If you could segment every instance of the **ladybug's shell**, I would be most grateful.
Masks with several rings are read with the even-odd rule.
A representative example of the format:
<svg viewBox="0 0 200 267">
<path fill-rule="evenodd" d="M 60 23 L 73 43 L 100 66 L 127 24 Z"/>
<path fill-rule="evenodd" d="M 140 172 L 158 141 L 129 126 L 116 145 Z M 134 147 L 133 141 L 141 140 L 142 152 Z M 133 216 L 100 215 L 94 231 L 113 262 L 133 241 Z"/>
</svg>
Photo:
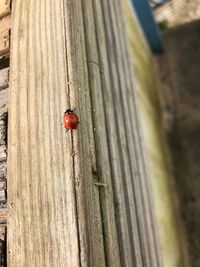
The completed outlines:
<svg viewBox="0 0 200 267">
<path fill-rule="evenodd" d="M 64 125 L 66 129 L 71 130 L 76 129 L 79 123 L 78 116 L 74 113 L 76 112 L 73 112 L 69 113 L 64 113 Z"/>
</svg>

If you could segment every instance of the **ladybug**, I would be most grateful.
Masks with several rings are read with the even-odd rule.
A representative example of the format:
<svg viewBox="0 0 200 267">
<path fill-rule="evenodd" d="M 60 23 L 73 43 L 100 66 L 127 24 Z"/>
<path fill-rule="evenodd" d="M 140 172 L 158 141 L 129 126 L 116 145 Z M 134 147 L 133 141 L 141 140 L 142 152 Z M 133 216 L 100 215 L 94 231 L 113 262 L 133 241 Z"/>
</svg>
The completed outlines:
<svg viewBox="0 0 200 267">
<path fill-rule="evenodd" d="M 63 118 L 64 122 L 64 125 L 67 130 L 72 130 L 76 129 L 79 123 L 79 121 L 78 117 L 74 111 L 70 109 L 67 109 L 64 114 Z"/>
</svg>

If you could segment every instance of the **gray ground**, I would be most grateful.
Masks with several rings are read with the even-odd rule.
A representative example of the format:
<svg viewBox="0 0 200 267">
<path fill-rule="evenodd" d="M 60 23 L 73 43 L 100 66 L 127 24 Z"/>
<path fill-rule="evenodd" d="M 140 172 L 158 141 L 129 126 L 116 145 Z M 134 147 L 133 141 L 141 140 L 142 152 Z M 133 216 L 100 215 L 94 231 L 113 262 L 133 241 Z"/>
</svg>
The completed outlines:
<svg viewBox="0 0 200 267">
<path fill-rule="evenodd" d="M 165 103 L 164 104 L 164 110 L 168 134 L 168 142 L 170 147 L 175 179 L 175 188 L 179 198 L 181 217 L 184 228 L 186 241 L 192 267 L 200 267 L 200 20 L 174 28 L 168 29 L 164 34 L 165 54 L 158 58 L 161 82 L 163 86 Z"/>
</svg>

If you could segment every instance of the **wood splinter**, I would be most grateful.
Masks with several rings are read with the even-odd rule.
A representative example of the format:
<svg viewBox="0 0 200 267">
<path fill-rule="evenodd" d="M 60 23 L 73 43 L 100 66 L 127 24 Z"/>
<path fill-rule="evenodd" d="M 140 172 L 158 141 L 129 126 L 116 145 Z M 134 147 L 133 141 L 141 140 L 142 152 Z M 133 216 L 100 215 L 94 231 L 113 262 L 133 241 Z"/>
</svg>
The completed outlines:
<svg viewBox="0 0 200 267">
<path fill-rule="evenodd" d="M 96 181 L 95 180 L 94 185 L 101 187 L 108 187 L 108 185 L 104 183 Z"/>
</svg>

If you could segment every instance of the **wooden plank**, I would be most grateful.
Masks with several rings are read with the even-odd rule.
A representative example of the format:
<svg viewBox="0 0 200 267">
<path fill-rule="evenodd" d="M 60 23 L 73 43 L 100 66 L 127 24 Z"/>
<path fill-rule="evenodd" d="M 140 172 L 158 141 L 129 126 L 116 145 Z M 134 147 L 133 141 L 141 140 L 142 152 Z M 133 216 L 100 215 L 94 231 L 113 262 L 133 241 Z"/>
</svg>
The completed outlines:
<svg viewBox="0 0 200 267">
<path fill-rule="evenodd" d="M 10 15 L 5 17 L 0 20 L 0 56 L 1 56 L 5 55 L 9 53 L 10 45 L 10 37 L 11 21 L 11 17 Z"/>
<path fill-rule="evenodd" d="M 79 266 L 79 254 L 77 220 L 74 189 L 74 176 L 72 150 L 72 136 L 70 132 L 66 133 L 62 123 L 62 116 L 68 105 L 68 97 L 66 93 L 67 83 L 66 54 L 64 42 L 64 26 L 63 13 L 61 7 L 62 1 L 28 1 L 19 0 L 13 1 L 12 28 L 12 44 L 10 85 L 11 90 L 9 112 L 9 163 L 8 196 L 9 216 L 8 225 L 8 266 L 62 266 Z M 89 177 L 83 176 L 84 181 Z M 56 8 L 57 14 L 53 14 Z"/>
<path fill-rule="evenodd" d="M 11 11 L 10 6 L 10 0 L 0 0 L 0 19 L 5 16 L 9 15 Z"/>
<path fill-rule="evenodd" d="M 115 97 L 115 106 L 120 106 L 118 112 L 119 114 L 116 119 L 118 125 L 119 137 L 122 143 L 123 148 L 121 151 L 121 157 L 126 164 L 124 164 L 124 169 L 126 180 L 124 183 L 124 189 L 127 193 L 127 206 L 130 206 L 130 224 L 134 227 L 131 234 L 132 238 L 133 248 L 135 252 L 134 258 L 136 266 L 145 265 L 143 266 L 150 264 L 150 256 L 148 244 L 147 233 L 144 225 L 144 221 L 141 215 L 143 216 L 143 208 L 141 200 L 141 189 L 136 179 L 141 179 L 142 174 L 139 169 L 136 162 L 137 156 L 135 149 L 134 139 L 131 127 L 132 126 L 131 119 L 134 115 L 128 110 L 131 104 L 133 105 L 133 99 L 130 98 L 129 88 L 133 89 L 135 88 L 130 86 L 130 77 L 127 77 L 127 70 L 124 68 L 123 55 L 125 47 L 120 47 L 121 30 L 118 26 L 118 24 L 124 25 L 123 24 L 122 16 L 116 13 L 120 4 L 116 10 L 114 1 L 110 1 L 107 5 L 108 13 L 110 17 L 110 22 L 113 26 L 113 30 L 110 34 L 114 48 L 111 53 L 112 56 L 115 63 L 112 68 L 112 72 L 115 76 L 114 80 L 115 82 L 115 89 L 111 88 Z M 128 104 L 128 99 L 130 99 L 130 104 Z M 126 56 L 126 61 L 129 59 Z M 140 203 L 140 206 L 137 204 Z"/>
<path fill-rule="evenodd" d="M 157 241 L 154 237 L 154 220 L 150 200 L 144 159 L 137 106 L 135 102 L 134 80 L 131 76 L 129 55 L 127 46 L 127 36 L 122 27 L 124 23 L 120 3 L 112 0 L 93 1 L 88 0 L 87 4 L 81 0 L 73 1 L 56 0 L 46 1 L 34 0 L 29 1 L 17 0 L 13 2 L 13 17 L 12 36 L 9 121 L 9 151 L 8 205 L 9 209 L 8 246 L 8 265 L 12 267 L 41 266 L 103 267 L 122 266 L 161 266 L 157 257 Z M 61 123 L 64 109 L 75 107 L 81 123 L 76 131 L 66 133 Z M 1 144 L 0 148 L 4 152 L 5 145 Z"/>
<path fill-rule="evenodd" d="M 155 221 L 152 214 L 152 202 L 145 192 L 149 192 L 151 188 L 148 183 L 149 178 L 147 174 L 146 167 L 143 162 L 143 149 L 141 146 L 141 131 L 140 127 L 137 123 L 139 110 L 135 102 L 135 98 L 134 77 L 132 71 L 129 52 L 127 50 L 127 37 L 124 28 L 124 22 L 120 5 L 120 1 L 103 1 L 101 6 L 97 0 L 95 12 L 87 11 L 94 15 L 96 26 L 96 37 L 99 43 L 99 58 L 91 50 L 95 48 L 92 31 L 87 23 L 85 30 L 87 39 L 87 29 L 89 32 L 89 38 L 88 42 L 91 46 L 88 49 L 87 54 L 93 59 L 88 62 L 89 70 L 94 66 L 98 67 L 102 79 L 104 99 L 104 108 L 108 122 L 107 127 L 108 135 L 110 138 L 109 143 L 110 154 L 115 153 L 114 160 L 110 162 L 114 171 L 114 161 L 117 165 L 122 167 L 123 178 L 121 181 L 119 174 L 112 176 L 114 191 L 114 195 L 117 203 L 116 216 L 118 219 L 118 237 L 120 241 L 120 249 L 122 266 L 130 266 L 134 265 L 139 266 L 160 266 L 159 252 L 155 235 Z M 92 81 L 99 76 L 88 73 L 91 75 L 91 94 L 94 102 L 95 112 L 98 107 L 97 103 L 93 97 L 97 81 Z M 96 132 L 101 133 L 101 137 L 96 133 L 97 137 L 96 143 L 100 139 L 102 144 L 102 130 L 96 127 Z M 104 127 L 102 112 L 99 116 L 101 128 Z M 122 232 L 126 227 L 126 221 L 128 221 L 128 234 Z M 121 148 L 116 155 L 117 149 L 113 149 L 112 145 L 119 146 Z M 114 136 L 118 135 L 118 143 L 114 144 Z M 124 192 L 126 195 L 124 199 L 125 207 L 121 204 Z M 103 10 L 104 20 L 101 20 L 101 7 Z M 130 210 L 124 214 L 123 213 L 129 206 Z M 99 95 L 98 100 L 101 104 L 99 91 Z M 94 121 L 98 121 L 98 116 Z M 112 133 L 115 126 L 115 132 Z M 124 216 L 124 219 L 118 218 Z M 108 79 L 104 79 L 107 75 Z M 104 44 L 104 37 L 106 40 Z"/>
<path fill-rule="evenodd" d="M 99 182 L 94 184 L 101 186 L 100 191 L 100 196 L 104 226 L 104 236 L 105 242 L 104 242 L 106 253 L 106 261 L 109 266 L 120 266 L 120 259 L 117 228 L 115 217 L 114 201 L 113 194 L 111 169 L 109 157 L 109 148 L 106 130 L 106 118 L 103 108 L 104 104 L 103 100 L 101 76 L 102 70 L 99 60 L 98 49 L 98 44 L 96 38 L 96 33 L 99 29 L 96 27 L 95 20 L 96 19 L 95 12 L 92 1 L 83 2 L 83 21 L 85 32 L 86 47 L 90 92 L 92 104 L 92 112 L 94 127 L 94 132 L 96 151 L 97 166 L 96 173 L 96 178 Z"/>
<path fill-rule="evenodd" d="M 101 42 L 101 55 L 107 50 L 107 54 L 100 59 L 105 62 L 105 58 L 108 58 L 109 62 L 113 62 L 109 66 L 109 70 L 103 71 L 105 77 L 107 73 L 111 76 L 110 98 L 113 103 L 114 109 L 109 121 L 108 130 L 109 132 L 114 120 L 116 121 L 116 126 L 115 135 L 117 135 L 117 144 L 114 146 L 120 146 L 119 154 L 115 156 L 115 161 L 113 160 L 112 165 L 117 160 L 118 167 L 123 160 L 122 175 L 123 175 L 121 181 L 119 174 L 113 177 L 115 186 L 115 194 L 116 202 L 119 203 L 116 213 L 121 214 L 130 207 L 130 211 L 122 215 L 118 215 L 118 230 L 120 234 L 121 246 L 121 255 L 123 266 L 129 266 L 134 265 L 139 266 L 142 264 L 142 260 L 140 238 L 138 234 L 138 223 L 136 220 L 137 216 L 133 189 L 133 184 L 132 180 L 134 179 L 133 174 L 135 173 L 131 169 L 129 147 L 131 143 L 130 128 L 124 125 L 127 120 L 127 115 L 123 108 L 121 101 L 121 90 L 123 90 L 122 94 L 126 95 L 126 85 L 120 84 L 123 79 L 125 74 L 123 69 L 119 67 L 119 63 L 116 62 L 117 58 L 121 56 L 122 52 L 116 45 L 117 41 L 113 33 L 113 29 L 117 23 L 112 23 L 113 18 L 110 12 L 111 8 L 107 2 L 103 0 L 103 13 L 105 14 L 106 41 L 106 48 L 102 48 L 102 34 L 99 32 L 99 42 Z M 111 105 L 110 103 L 105 105 L 105 110 L 107 110 L 107 117 L 110 112 L 109 110 Z M 114 132 L 110 139 L 110 145 L 113 141 Z M 124 232 L 125 227 L 128 227 L 128 234 Z M 112 24 L 112 30 L 106 26 Z M 105 95 L 105 102 L 108 97 L 108 92 Z M 119 16 L 114 14 L 118 20 Z M 128 226 L 126 226 L 126 221 L 128 221 Z M 119 24 L 124 22 L 120 20 Z M 143 222 L 139 220 L 140 225 Z M 112 47 L 108 45 L 112 43 Z M 124 219 L 120 219 L 123 215 Z M 129 139 L 126 138 L 128 134 Z"/>
<path fill-rule="evenodd" d="M 127 193 L 125 185 L 126 173 L 128 173 L 127 162 L 125 164 L 125 168 L 121 166 L 121 161 L 122 157 L 121 152 L 121 147 L 125 152 L 124 141 L 124 137 L 119 139 L 118 131 L 119 133 L 118 124 L 120 118 L 116 118 L 116 114 L 121 112 L 116 112 L 117 104 L 114 100 L 113 90 L 117 90 L 117 74 L 111 66 L 114 59 L 113 56 L 113 48 L 108 44 L 113 44 L 112 35 L 111 36 L 112 29 L 106 25 L 110 25 L 110 15 L 109 15 L 106 1 L 102 1 L 103 5 L 98 1 L 95 1 L 94 12 L 96 28 L 97 40 L 99 44 L 99 65 L 101 75 L 103 100 L 104 100 L 104 110 L 106 117 L 106 130 L 109 141 L 109 145 L 112 175 L 112 185 L 114 192 L 115 202 L 117 203 L 116 214 L 116 218 L 118 229 L 118 235 L 120 250 L 120 259 L 122 266 L 131 266 L 135 263 L 135 259 L 132 236 L 130 227 L 131 223 L 130 215 L 128 205 L 132 209 L 131 216 L 134 216 L 133 209 L 133 201 L 130 205 L 126 203 Z M 140 253 L 137 249 L 137 262 L 140 262 Z M 135 228 L 137 224 L 136 222 L 133 228 Z M 137 231 L 133 230 L 137 236 Z M 122 127 L 123 134 L 125 134 Z"/>
<path fill-rule="evenodd" d="M 66 27 L 66 38 L 68 65 L 68 69 L 69 85 L 68 92 L 70 96 L 70 103 L 71 107 L 76 106 L 80 117 L 80 130 L 76 133 L 73 139 L 74 151 L 78 153 L 74 160 L 76 187 L 77 207 L 79 228 L 80 252 L 81 266 L 106 266 L 105 257 L 102 227 L 103 220 L 101 216 L 101 212 L 99 200 L 99 188 L 94 184 L 96 180 L 97 167 L 94 138 L 94 134 L 91 110 L 90 90 L 90 86 L 88 78 L 87 63 L 87 57 L 85 40 L 82 7 L 82 0 L 65 2 L 64 11 Z"/>
<path fill-rule="evenodd" d="M 119 12 L 120 1 L 113 1 L 114 10 L 110 9 L 113 13 L 113 25 L 116 25 L 115 32 L 115 42 L 117 49 L 121 51 L 120 55 L 116 57 L 117 61 L 117 65 L 120 73 L 122 73 L 120 80 L 121 85 L 120 88 L 127 88 L 126 95 L 121 92 L 122 100 L 123 112 L 128 119 L 124 120 L 127 132 L 129 143 L 130 162 L 133 173 L 138 173 L 138 175 L 134 175 L 133 184 L 133 194 L 137 197 L 135 198 L 136 206 L 136 212 L 139 223 L 139 235 L 141 240 L 142 240 L 140 245 L 143 253 L 143 262 L 148 265 L 155 266 L 160 266 L 161 262 L 159 253 L 159 249 L 157 237 L 155 233 L 155 221 L 152 200 L 148 194 L 152 194 L 151 187 L 149 181 L 150 179 L 144 157 L 145 152 L 143 146 L 143 140 L 142 131 L 140 125 L 139 109 L 137 101 L 137 97 L 135 87 L 135 80 L 134 73 L 130 59 L 130 49 L 124 29 L 124 19 L 121 12 Z M 135 155 L 135 157 L 131 156 L 133 150 Z M 115 12 L 117 16 L 114 16 Z M 121 17 L 121 23 L 119 22 Z"/>
<path fill-rule="evenodd" d="M 55 9 L 51 9 L 51 5 L 44 2 L 41 6 L 39 1 L 25 5 L 23 1 L 16 1 L 13 8 L 14 12 L 12 38 L 11 91 L 10 121 L 15 120 L 14 125 L 9 127 L 9 162 L 13 162 L 9 167 L 9 180 L 8 185 L 9 203 L 13 203 L 10 210 L 8 236 L 9 260 L 10 266 L 49 266 L 50 262 L 56 266 L 79 266 L 79 254 L 82 266 L 104 266 L 105 264 L 101 214 L 99 202 L 99 188 L 94 185 L 95 179 L 96 160 L 94 150 L 94 142 L 86 64 L 84 48 L 84 43 L 80 43 L 80 37 L 83 41 L 83 28 L 79 29 L 83 24 L 80 17 L 81 7 L 80 2 L 75 3 L 65 6 L 68 20 L 72 16 L 78 19 L 77 23 L 71 24 L 67 20 L 67 47 L 68 71 L 66 64 L 66 55 L 64 35 L 64 23 L 62 15 L 62 2 L 53 1 Z M 78 131 L 67 135 L 60 123 L 63 112 L 69 105 L 69 101 L 72 106 L 76 104 L 81 123 Z M 76 226 L 76 211 L 78 216 L 79 238 Z M 23 38 L 19 38 L 18 33 L 23 31 Z M 50 116 L 44 116 L 47 109 Z M 75 200 L 77 200 L 77 211 L 75 205 Z M 71 51 L 74 46 L 77 51 Z M 74 151 L 77 153 L 73 160 Z M 70 99 L 66 93 L 70 92 Z M 74 195 L 74 181 L 76 195 Z M 27 236 L 28 243 L 24 243 Z M 17 239 L 18 246 L 14 245 Z M 68 92 L 65 91 L 69 84 Z M 20 225 L 15 223 L 21 221 Z M 80 243 L 78 248 L 78 238 Z M 53 25 L 50 29 L 49 24 Z M 38 185 L 40 189 L 38 193 Z"/>
</svg>

